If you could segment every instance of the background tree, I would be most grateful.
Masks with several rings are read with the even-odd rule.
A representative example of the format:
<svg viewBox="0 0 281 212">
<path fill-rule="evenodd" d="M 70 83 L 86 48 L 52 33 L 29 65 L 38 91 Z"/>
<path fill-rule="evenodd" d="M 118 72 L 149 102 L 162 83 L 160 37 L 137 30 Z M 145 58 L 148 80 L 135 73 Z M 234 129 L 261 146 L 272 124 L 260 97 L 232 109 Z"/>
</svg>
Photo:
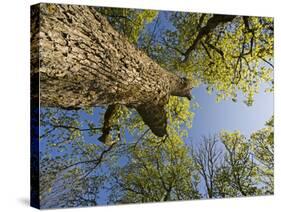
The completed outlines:
<svg viewBox="0 0 281 212">
<path fill-rule="evenodd" d="M 223 167 L 223 174 L 226 179 L 228 186 L 224 186 L 224 190 L 230 189 L 229 196 L 244 196 L 259 195 L 258 184 L 256 180 L 257 174 L 257 167 L 254 161 L 254 156 L 250 150 L 250 144 L 249 140 L 247 140 L 245 136 L 241 135 L 237 130 L 236 132 L 230 133 L 226 132 L 222 132 L 220 136 L 226 150 L 226 152 Z"/>
<path fill-rule="evenodd" d="M 196 199 L 201 198 L 197 188 L 198 184 L 198 177 L 195 173 L 195 168 L 191 158 L 188 155 L 189 150 L 178 136 L 173 136 L 161 141 L 150 136 L 145 138 L 143 142 L 134 144 L 127 154 L 129 154 L 130 162 L 120 169 L 118 169 L 117 173 L 111 176 L 115 179 L 113 183 L 114 187 L 112 197 L 114 202 L 128 203 L 133 202 L 145 202 L 168 201 L 175 200 Z"/>
<path fill-rule="evenodd" d="M 272 117 L 266 124 L 265 128 L 262 129 L 252 134 L 250 140 L 251 146 L 253 153 L 255 156 L 255 162 L 258 168 L 259 181 L 260 181 L 263 186 L 262 187 L 262 192 L 265 194 L 273 194 L 274 190 L 274 118 L 272 115 Z"/>
<path fill-rule="evenodd" d="M 192 149 L 192 154 L 193 160 L 201 177 L 201 184 L 204 188 L 203 195 L 207 195 L 208 198 L 212 198 L 246 196 L 272 194 L 274 190 L 273 175 L 274 164 L 273 163 L 273 154 L 274 150 L 273 141 L 273 117 L 266 123 L 266 127 L 262 129 L 252 133 L 249 140 L 238 131 L 232 132 L 221 131 L 220 136 L 208 137 L 203 137 L 201 145 Z"/>
<path fill-rule="evenodd" d="M 208 137 L 203 137 L 202 142 L 200 146 L 196 148 L 194 146 L 192 149 L 192 158 L 200 175 L 201 175 L 204 186 L 206 188 L 206 192 L 205 192 L 208 198 L 212 198 L 216 197 L 216 175 L 219 170 L 221 167 L 222 154 L 222 150 L 218 148 L 218 143 L 219 141 L 216 135 L 212 137 L 210 136 Z"/>
</svg>

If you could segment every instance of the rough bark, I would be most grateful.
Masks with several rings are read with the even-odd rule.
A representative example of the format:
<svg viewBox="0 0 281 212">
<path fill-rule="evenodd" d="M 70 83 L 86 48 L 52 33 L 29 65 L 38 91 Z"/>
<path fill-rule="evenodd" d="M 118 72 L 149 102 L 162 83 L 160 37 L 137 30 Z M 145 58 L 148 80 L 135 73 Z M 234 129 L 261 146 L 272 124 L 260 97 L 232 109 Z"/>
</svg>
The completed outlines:
<svg viewBox="0 0 281 212">
<path fill-rule="evenodd" d="M 170 95 L 190 97 L 191 84 L 189 80 L 184 80 L 162 68 L 141 51 L 138 50 L 110 26 L 105 17 L 101 16 L 93 7 L 73 5 L 51 4 L 47 4 L 43 3 L 35 6 L 33 19 L 38 20 L 40 26 L 39 30 L 32 28 L 36 26 L 31 24 L 31 51 L 35 52 L 32 58 L 31 73 L 34 78 L 40 76 L 40 106 L 70 108 L 76 108 L 105 105 L 120 104 L 135 108 L 142 114 L 145 122 L 150 122 L 152 113 L 148 114 L 145 111 L 153 109 L 162 113 Z M 36 47 L 39 39 L 39 55 L 35 55 L 36 51 L 32 49 Z"/>
</svg>

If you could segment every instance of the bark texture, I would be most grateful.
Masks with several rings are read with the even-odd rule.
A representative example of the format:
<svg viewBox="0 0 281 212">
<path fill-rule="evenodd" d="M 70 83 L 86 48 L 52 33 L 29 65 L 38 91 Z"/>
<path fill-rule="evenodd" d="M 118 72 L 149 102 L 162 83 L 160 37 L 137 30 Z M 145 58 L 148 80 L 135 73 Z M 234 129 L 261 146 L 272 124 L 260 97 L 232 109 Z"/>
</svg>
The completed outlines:
<svg viewBox="0 0 281 212">
<path fill-rule="evenodd" d="M 35 5 L 32 17 L 38 24 L 31 24 L 31 52 L 32 50 L 31 75 L 35 78 L 40 76 L 40 105 L 49 107 L 78 108 L 89 106 L 120 104 L 130 107 L 136 108 L 143 118 L 146 123 L 150 122 L 153 115 L 159 113 L 160 118 L 155 117 L 156 122 L 154 128 L 156 129 L 159 123 L 167 122 L 164 109 L 170 95 L 190 97 L 191 86 L 190 81 L 182 79 L 175 75 L 165 70 L 153 61 L 145 54 L 137 49 L 122 36 L 112 28 L 105 18 L 95 11 L 94 7 L 73 5 L 49 4 L 43 4 Z M 39 54 L 36 54 L 36 50 L 39 45 Z M 158 135 L 163 135 L 163 132 L 159 132 Z M 39 29 L 34 28 L 39 25 Z M 149 125 L 153 128 L 153 123 Z"/>
</svg>

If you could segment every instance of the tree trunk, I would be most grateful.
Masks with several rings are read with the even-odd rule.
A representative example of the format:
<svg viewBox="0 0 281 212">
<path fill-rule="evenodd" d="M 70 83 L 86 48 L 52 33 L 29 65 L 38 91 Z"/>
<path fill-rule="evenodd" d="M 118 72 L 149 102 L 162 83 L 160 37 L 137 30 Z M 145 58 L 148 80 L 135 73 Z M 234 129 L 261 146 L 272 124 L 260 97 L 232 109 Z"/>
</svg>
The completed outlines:
<svg viewBox="0 0 281 212">
<path fill-rule="evenodd" d="M 148 102 L 160 103 L 161 101 L 166 102 L 169 95 L 187 96 L 191 87 L 178 77 L 162 68 L 142 52 L 138 50 L 110 26 L 106 19 L 99 14 L 93 7 L 73 5 L 49 4 L 37 4 L 32 7 L 32 18 L 38 24 L 32 24 L 31 28 L 32 58 L 32 76 L 40 75 L 40 105 L 45 106 L 71 108 L 78 108 L 88 106 L 114 104 L 116 103 L 137 108 L 138 106 Z M 39 55 L 37 54 L 38 38 L 39 40 Z M 39 31 L 35 26 L 39 27 Z"/>
<path fill-rule="evenodd" d="M 114 30 L 104 17 L 99 14 L 93 7 L 73 5 L 49 4 L 44 3 L 32 6 L 31 11 L 31 78 L 33 82 L 40 80 L 40 87 L 39 92 L 32 92 L 32 99 L 37 102 L 40 98 L 40 105 L 44 107 L 59 107 L 67 109 L 77 109 L 83 107 L 110 105 L 125 105 L 136 109 L 142 117 L 143 121 L 148 125 L 155 135 L 163 137 L 166 133 L 167 118 L 164 106 L 171 95 L 186 97 L 190 98 L 191 84 L 189 80 L 180 78 L 162 68 L 141 51 L 136 49 L 127 39 Z M 106 129 L 103 133 L 108 134 Z"/>
</svg>

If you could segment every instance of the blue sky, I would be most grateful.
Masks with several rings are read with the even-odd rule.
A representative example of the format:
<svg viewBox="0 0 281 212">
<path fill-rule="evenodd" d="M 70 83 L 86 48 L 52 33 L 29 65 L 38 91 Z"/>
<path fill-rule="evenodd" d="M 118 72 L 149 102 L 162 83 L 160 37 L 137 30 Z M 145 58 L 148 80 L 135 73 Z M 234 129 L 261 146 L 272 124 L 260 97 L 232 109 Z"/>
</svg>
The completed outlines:
<svg viewBox="0 0 281 212">
<path fill-rule="evenodd" d="M 206 135 L 218 133 L 222 130 L 230 130 L 228 131 L 240 130 L 243 135 L 249 136 L 253 132 L 264 127 L 265 122 L 273 115 L 273 93 L 267 93 L 263 92 L 264 88 L 265 87 L 261 87 L 260 92 L 255 95 L 255 100 L 253 106 L 247 106 L 243 101 L 244 97 L 240 96 L 239 95 L 238 100 L 235 104 L 232 100 L 223 100 L 217 104 L 214 98 L 216 98 L 215 94 L 209 95 L 206 91 L 204 86 L 194 89 L 192 93 L 194 97 L 194 101 L 198 102 L 199 108 L 193 110 L 195 114 L 193 122 L 192 127 L 189 132 L 189 138 L 192 138 L 193 141 L 199 141 L 202 135 Z"/>
</svg>

